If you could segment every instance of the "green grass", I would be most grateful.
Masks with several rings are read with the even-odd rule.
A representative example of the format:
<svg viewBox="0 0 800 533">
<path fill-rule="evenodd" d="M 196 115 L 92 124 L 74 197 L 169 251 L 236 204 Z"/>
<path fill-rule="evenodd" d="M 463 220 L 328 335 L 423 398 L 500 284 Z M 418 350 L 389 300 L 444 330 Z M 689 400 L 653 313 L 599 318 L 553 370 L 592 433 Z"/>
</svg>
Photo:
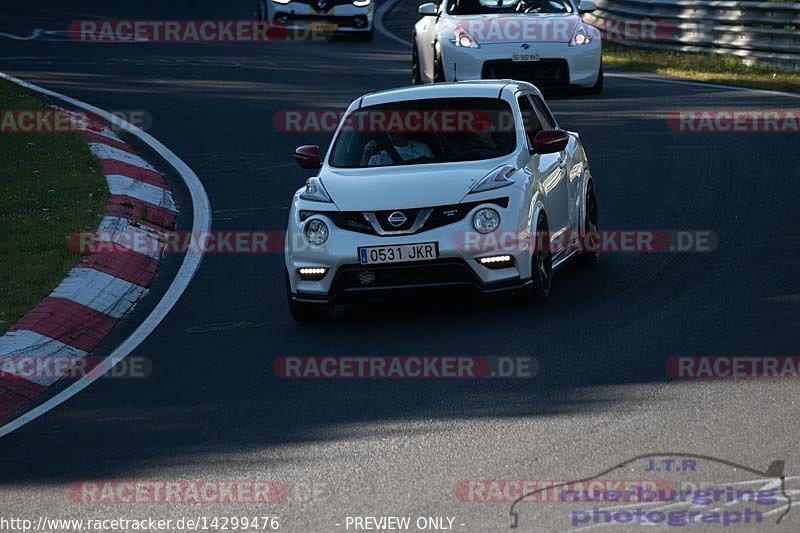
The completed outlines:
<svg viewBox="0 0 800 533">
<path fill-rule="evenodd" d="M 760 67 L 748 67 L 735 57 L 713 54 L 700 54 L 639 49 L 612 43 L 604 43 L 604 64 L 610 68 L 656 73 L 671 77 L 708 82 L 798 93 L 800 89 L 800 73 L 787 73 Z"/>
<path fill-rule="evenodd" d="M 108 198 L 108 189 L 98 161 L 90 152 L 87 141 L 77 133 L 0 133 L 0 335 L 55 288 L 79 258 L 78 254 L 68 251 L 65 239 L 70 233 L 96 229 Z M 23 109 L 44 109 L 44 105 L 29 92 L 7 81 L 0 80 L 0 110 Z"/>
</svg>

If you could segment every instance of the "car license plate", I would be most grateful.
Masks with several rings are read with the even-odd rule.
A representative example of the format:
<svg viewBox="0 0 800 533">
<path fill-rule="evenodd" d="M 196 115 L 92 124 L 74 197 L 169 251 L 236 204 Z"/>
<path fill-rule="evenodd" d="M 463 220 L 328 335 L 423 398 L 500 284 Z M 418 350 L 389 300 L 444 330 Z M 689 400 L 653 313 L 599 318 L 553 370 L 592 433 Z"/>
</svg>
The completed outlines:
<svg viewBox="0 0 800 533">
<path fill-rule="evenodd" d="M 540 55 L 537 53 L 521 53 L 517 54 L 512 54 L 512 61 L 517 62 L 534 62 L 540 60 Z"/>
<path fill-rule="evenodd" d="M 438 258 L 438 243 L 420 243 L 420 244 L 368 247 L 362 247 L 358 249 L 360 261 L 361 265 L 373 264 L 396 263 L 434 260 Z"/>
<path fill-rule="evenodd" d="M 326 33 L 333 33 L 337 31 L 338 25 L 334 23 L 326 22 L 311 22 L 309 25 L 309 30 L 313 32 Z"/>
</svg>

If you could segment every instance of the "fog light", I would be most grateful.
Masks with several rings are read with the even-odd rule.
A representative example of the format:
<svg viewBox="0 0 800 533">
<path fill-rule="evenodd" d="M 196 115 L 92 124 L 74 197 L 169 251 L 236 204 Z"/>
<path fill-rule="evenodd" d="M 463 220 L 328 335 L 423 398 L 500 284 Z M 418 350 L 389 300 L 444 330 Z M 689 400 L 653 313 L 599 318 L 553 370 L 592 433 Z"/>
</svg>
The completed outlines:
<svg viewBox="0 0 800 533">
<path fill-rule="evenodd" d="M 473 227 L 482 234 L 486 234 L 494 232 L 500 225 L 500 215 L 494 209 L 488 208 L 483 208 L 476 212 L 473 218 Z"/>
<path fill-rule="evenodd" d="M 317 281 L 323 279 L 329 269 L 322 267 L 304 267 L 298 269 L 298 273 L 303 281 Z"/>
<path fill-rule="evenodd" d="M 492 256 L 480 258 L 479 261 L 481 264 L 489 268 L 495 269 L 506 268 L 513 266 L 514 260 L 512 256 L 508 255 L 501 255 L 497 256 Z"/>
<path fill-rule="evenodd" d="M 368 21 L 367 17 L 359 15 L 359 16 L 354 17 L 354 27 L 361 28 L 365 27 L 368 25 Z"/>
<path fill-rule="evenodd" d="M 304 231 L 307 240 L 310 244 L 318 246 L 322 245 L 327 241 L 329 234 L 328 226 L 321 220 L 317 219 L 311 219 L 306 225 Z"/>
</svg>

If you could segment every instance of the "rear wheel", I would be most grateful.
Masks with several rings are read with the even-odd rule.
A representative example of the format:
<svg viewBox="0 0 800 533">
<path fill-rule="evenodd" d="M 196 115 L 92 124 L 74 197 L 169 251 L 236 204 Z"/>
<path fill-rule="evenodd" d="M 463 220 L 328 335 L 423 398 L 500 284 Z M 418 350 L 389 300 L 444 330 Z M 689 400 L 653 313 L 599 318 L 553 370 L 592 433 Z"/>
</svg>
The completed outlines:
<svg viewBox="0 0 800 533">
<path fill-rule="evenodd" d="M 291 316 L 297 322 L 301 324 L 316 324 L 324 322 L 331 318 L 333 311 L 333 305 L 326 303 L 308 303 L 295 301 L 292 296 L 288 273 L 285 278 L 286 282 L 286 291 L 288 304 Z"/>
<path fill-rule="evenodd" d="M 419 57 L 418 50 L 416 44 L 412 47 L 412 79 L 411 81 L 413 85 L 418 85 L 422 83 L 420 71 Z M 416 38 L 413 39 L 416 41 Z"/>
<path fill-rule="evenodd" d="M 585 210 L 584 231 L 581 237 L 582 251 L 580 258 L 581 262 L 587 265 L 593 265 L 598 263 L 600 259 L 599 215 L 597 200 L 593 188 L 593 184 L 590 182 L 587 187 L 585 202 Z"/>
<path fill-rule="evenodd" d="M 433 82 L 435 83 L 446 82 L 443 63 L 440 55 L 437 51 L 434 57 L 434 77 Z"/>
<path fill-rule="evenodd" d="M 540 214 L 537 222 L 534 247 L 535 249 L 532 258 L 532 267 L 531 278 L 533 282 L 533 286 L 531 290 L 531 297 L 535 300 L 544 300 L 548 298 L 550 294 L 552 279 L 552 254 L 550 246 L 549 230 L 547 220 L 544 214 Z"/>
<path fill-rule="evenodd" d="M 604 74 L 603 67 L 601 64 L 600 68 L 598 78 L 595 84 L 591 87 L 584 91 L 588 94 L 599 94 L 602 92 L 604 83 Z"/>
</svg>

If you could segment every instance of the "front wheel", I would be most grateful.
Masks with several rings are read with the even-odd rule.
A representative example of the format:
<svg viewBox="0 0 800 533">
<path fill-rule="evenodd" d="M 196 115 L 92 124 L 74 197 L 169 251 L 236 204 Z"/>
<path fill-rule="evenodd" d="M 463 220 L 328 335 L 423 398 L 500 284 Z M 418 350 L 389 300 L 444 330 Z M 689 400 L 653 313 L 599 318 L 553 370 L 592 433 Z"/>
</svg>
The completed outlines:
<svg viewBox="0 0 800 533">
<path fill-rule="evenodd" d="M 598 263 L 600 259 L 600 244 L 599 213 L 597 201 L 595 193 L 593 189 L 593 184 L 590 182 L 587 187 L 585 202 L 584 232 L 581 236 L 582 244 L 582 252 L 579 260 L 584 264 L 589 265 L 594 265 Z"/>
<path fill-rule="evenodd" d="M 536 227 L 535 241 L 534 245 L 535 247 L 532 257 L 532 267 L 531 278 L 533 282 L 533 286 L 531 290 L 531 297 L 535 300 L 545 300 L 549 297 L 552 283 L 552 254 L 550 244 L 550 235 L 547 220 L 544 214 L 540 214 Z"/>
<path fill-rule="evenodd" d="M 288 273 L 286 275 L 286 291 L 288 304 L 291 316 L 297 322 L 301 324 L 318 324 L 326 321 L 331 318 L 333 311 L 333 305 L 325 303 L 313 303 L 299 302 L 293 299 L 292 296 Z"/>
</svg>

